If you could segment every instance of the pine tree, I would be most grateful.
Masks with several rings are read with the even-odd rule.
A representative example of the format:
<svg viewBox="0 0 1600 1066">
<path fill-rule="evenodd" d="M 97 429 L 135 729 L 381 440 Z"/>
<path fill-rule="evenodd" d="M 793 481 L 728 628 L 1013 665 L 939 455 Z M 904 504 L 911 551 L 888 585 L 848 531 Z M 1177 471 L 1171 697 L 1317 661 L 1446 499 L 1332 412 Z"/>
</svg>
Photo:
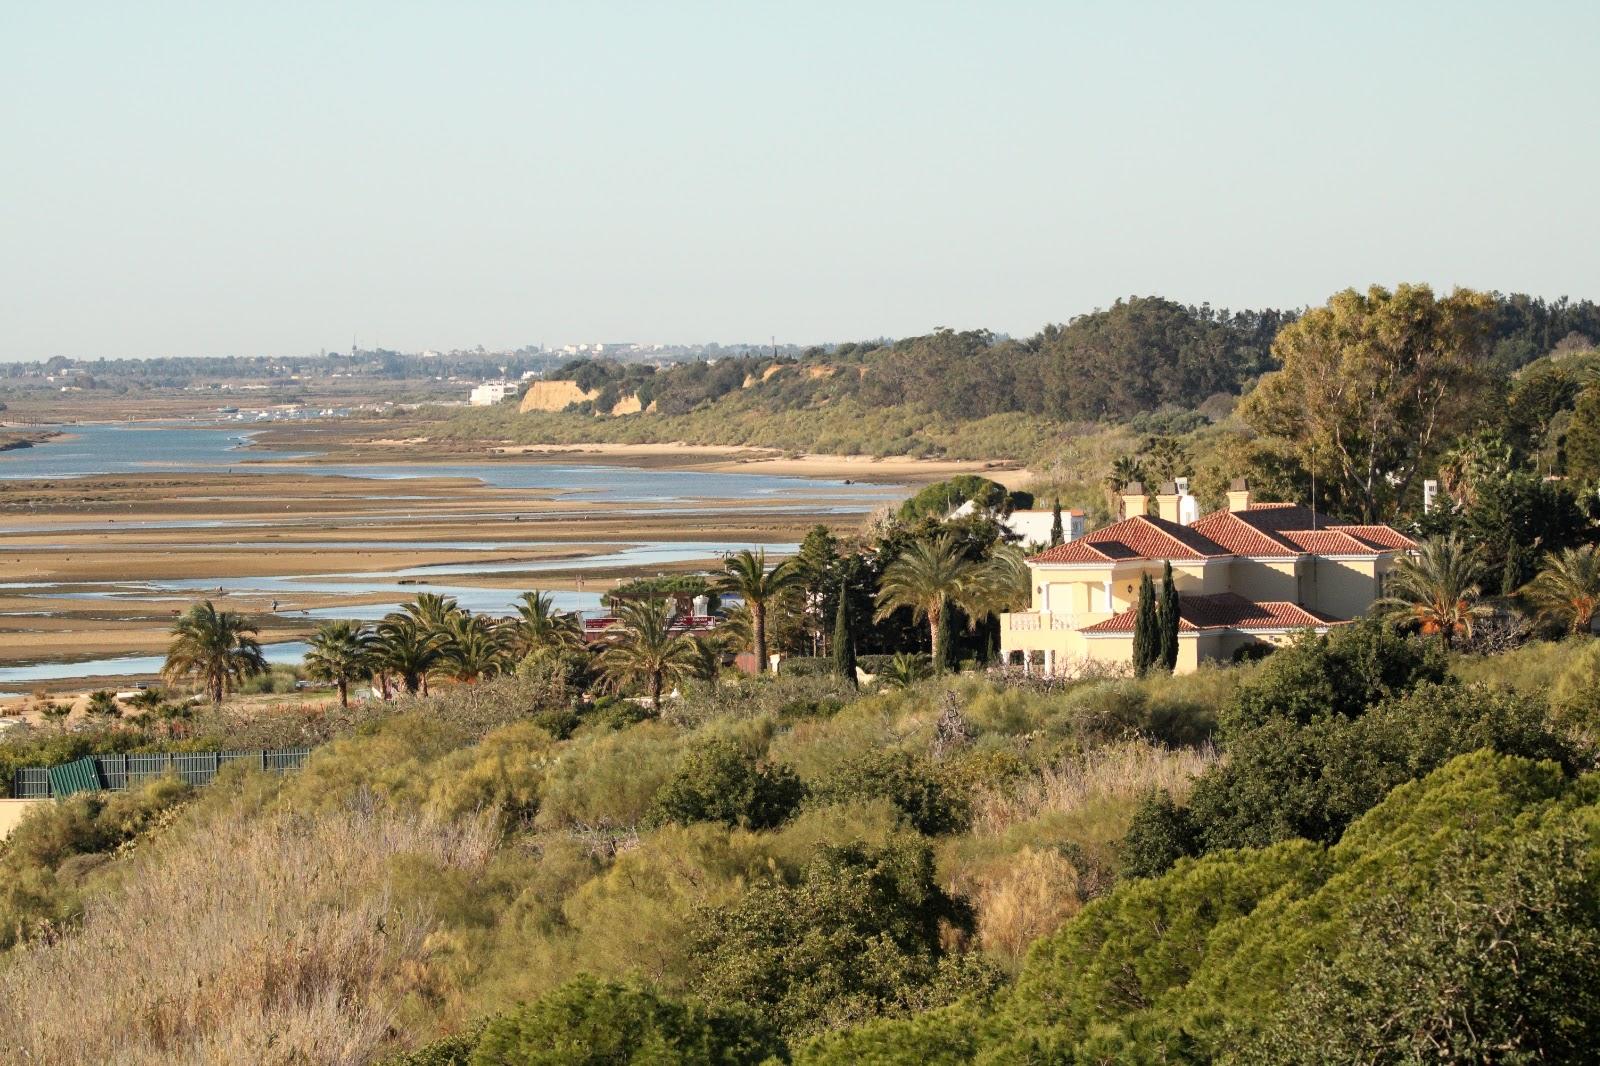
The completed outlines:
<svg viewBox="0 0 1600 1066">
<path fill-rule="evenodd" d="M 1051 547 L 1062 545 L 1065 541 L 1065 535 L 1061 505 L 1059 498 L 1056 498 L 1053 505 L 1053 513 L 1050 540 Z"/>
<path fill-rule="evenodd" d="M 845 585 L 841 581 L 833 633 L 833 653 L 835 673 L 849 684 L 853 686 L 857 684 L 857 663 L 850 628 L 848 613 L 848 597 Z"/>
<path fill-rule="evenodd" d="M 1171 565 L 1169 561 L 1164 564 L 1162 585 L 1158 613 L 1160 640 L 1159 656 L 1158 660 L 1168 672 L 1174 671 L 1177 663 L 1179 626 L 1179 597 L 1175 586 Z"/>
<path fill-rule="evenodd" d="M 1143 676 L 1158 659 L 1160 652 L 1160 637 L 1154 585 L 1147 571 L 1142 577 L 1135 619 L 1133 643 L 1133 665 L 1137 675 Z"/>
</svg>

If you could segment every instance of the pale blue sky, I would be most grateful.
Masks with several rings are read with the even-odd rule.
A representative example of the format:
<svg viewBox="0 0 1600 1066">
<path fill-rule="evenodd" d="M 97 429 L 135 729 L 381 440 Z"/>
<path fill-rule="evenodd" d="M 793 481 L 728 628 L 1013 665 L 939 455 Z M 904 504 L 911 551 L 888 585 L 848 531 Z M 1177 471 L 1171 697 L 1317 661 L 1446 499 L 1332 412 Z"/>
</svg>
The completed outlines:
<svg viewBox="0 0 1600 1066">
<path fill-rule="evenodd" d="M 838 340 L 980 326 L 1023 334 L 1134 292 L 1241 307 L 1319 302 L 1343 286 L 1404 280 L 1599 297 L 1600 8 L 1584 3 L 601 3 L 32 3 L 4 0 L 0 41 L 0 357 L 293 354 L 360 342 L 405 348 L 587 341 Z"/>
</svg>

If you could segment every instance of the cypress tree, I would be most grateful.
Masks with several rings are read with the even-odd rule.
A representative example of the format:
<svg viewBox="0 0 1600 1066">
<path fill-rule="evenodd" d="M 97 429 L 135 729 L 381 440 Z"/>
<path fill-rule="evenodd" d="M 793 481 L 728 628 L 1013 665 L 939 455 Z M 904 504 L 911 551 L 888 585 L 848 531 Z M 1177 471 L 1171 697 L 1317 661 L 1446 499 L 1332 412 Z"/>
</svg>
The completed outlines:
<svg viewBox="0 0 1600 1066">
<path fill-rule="evenodd" d="M 1147 571 L 1142 577 L 1136 613 L 1133 640 L 1133 665 L 1137 675 L 1143 676 L 1158 659 L 1160 652 L 1160 636 L 1154 585 Z"/>
<path fill-rule="evenodd" d="M 833 653 L 835 673 L 854 687 L 857 683 L 857 663 L 850 630 L 848 611 L 848 597 L 845 583 L 841 581 L 833 633 Z"/>
<path fill-rule="evenodd" d="M 935 674 L 944 674 L 954 662 L 954 632 L 952 621 L 953 608 L 948 602 L 940 617 L 938 654 L 932 656 L 932 667 Z"/>
<path fill-rule="evenodd" d="M 1158 614 L 1160 631 L 1160 655 L 1158 660 L 1168 672 L 1174 671 L 1177 662 L 1179 625 L 1179 598 L 1175 586 L 1171 565 L 1169 561 L 1164 564 L 1163 577 Z"/>
<path fill-rule="evenodd" d="M 1051 547 L 1062 545 L 1065 541 L 1065 535 L 1061 505 L 1059 498 L 1055 498 L 1053 506 L 1053 513 L 1050 540 Z"/>
</svg>

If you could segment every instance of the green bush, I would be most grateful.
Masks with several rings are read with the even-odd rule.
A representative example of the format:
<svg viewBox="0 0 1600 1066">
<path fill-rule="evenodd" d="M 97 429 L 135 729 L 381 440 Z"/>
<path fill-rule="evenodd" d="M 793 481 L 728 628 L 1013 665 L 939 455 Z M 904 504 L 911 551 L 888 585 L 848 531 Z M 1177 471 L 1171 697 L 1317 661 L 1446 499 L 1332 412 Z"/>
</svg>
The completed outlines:
<svg viewBox="0 0 1600 1066">
<path fill-rule="evenodd" d="M 951 786 L 939 768 L 924 758 L 899 750 L 865 751 L 850 758 L 812 786 L 813 799 L 819 804 L 878 799 L 888 800 L 901 812 L 909 826 L 928 836 L 960 831 L 970 820 L 970 803 L 967 797 Z"/>
<path fill-rule="evenodd" d="M 1224 735 L 1231 739 L 1278 716 L 1302 724 L 1328 713 L 1353 717 L 1380 700 L 1426 681 L 1442 681 L 1448 673 L 1448 659 L 1439 641 L 1404 635 L 1385 623 L 1368 619 L 1334 629 L 1323 637 L 1307 633 L 1261 662 L 1236 691 L 1220 717 Z"/>
<path fill-rule="evenodd" d="M 1430 683 L 1382 702 L 1356 719 L 1326 714 L 1302 726 L 1281 716 L 1236 738 L 1229 746 L 1227 760 L 1200 776 L 1190 796 L 1190 810 L 1206 849 L 1264 845 L 1295 837 L 1332 843 L 1354 819 L 1373 807 L 1395 786 L 1424 776 L 1456 756 L 1482 748 L 1573 765 L 1577 754 L 1546 725 L 1542 701 L 1476 687 Z"/>
<path fill-rule="evenodd" d="M 752 1066 L 782 1051 L 782 1044 L 756 1016 L 737 1006 L 707 1006 L 665 997 L 644 986 L 603 981 L 581 976 L 522 1008 L 489 1021 L 472 1055 L 471 1066 L 660 1066 L 702 1064 L 709 1066 Z"/>
<path fill-rule="evenodd" d="M 132 791 L 82 793 L 33 809 L 13 831 L 0 850 L 0 950 L 47 928 L 58 927 L 81 914 L 87 879 L 117 847 L 143 833 L 193 796 L 193 788 L 174 777 L 156 779 Z"/>
<path fill-rule="evenodd" d="M 1176 805 L 1168 792 L 1160 791 L 1147 794 L 1134 811 L 1131 824 L 1120 848 L 1124 872 L 1131 877 L 1147 877 L 1158 876 L 1170 868 L 1179 859 L 1196 855 L 1200 850 L 1199 830 L 1189 809 Z"/>
<path fill-rule="evenodd" d="M 644 823 L 649 826 L 671 823 L 686 825 L 701 822 L 718 822 L 734 827 L 759 830 L 773 828 L 790 818 L 804 797 L 804 786 L 790 768 L 762 763 L 735 739 L 715 738 L 692 749 L 683 756 L 673 776 L 656 795 Z"/>
<path fill-rule="evenodd" d="M 1600 990 L 1589 977 L 1600 958 L 1600 901 L 1593 884 L 1600 867 L 1590 829 L 1596 816 L 1593 782 L 1573 783 L 1555 766 L 1481 752 L 1456 759 L 1421 782 L 1404 785 L 1352 827 L 1332 850 L 1301 841 L 1183 861 L 1161 878 L 1125 883 L 1037 946 L 996 1022 L 1008 1035 L 985 1052 L 995 1061 L 1105 1062 L 1110 1061 L 1379 1062 L 1585 1061 L 1600 1018 Z"/>
<path fill-rule="evenodd" d="M 481 1023 L 459 1033 L 444 1037 L 414 1049 L 385 1059 L 382 1066 L 470 1066 L 472 1055 L 482 1035 L 486 1023 Z"/>
<path fill-rule="evenodd" d="M 942 934 L 946 928 L 970 932 L 974 921 L 970 906 L 940 889 L 928 845 L 915 838 L 899 838 L 879 847 L 851 845 L 821 847 L 796 884 L 777 882 L 754 886 L 740 902 L 703 910 L 693 932 L 693 949 L 700 966 L 693 988 L 710 1002 L 753 1006 L 788 1034 L 809 1034 L 878 1016 L 953 1001 L 968 992 L 988 990 L 997 978 L 993 969 L 946 954 Z"/>
</svg>

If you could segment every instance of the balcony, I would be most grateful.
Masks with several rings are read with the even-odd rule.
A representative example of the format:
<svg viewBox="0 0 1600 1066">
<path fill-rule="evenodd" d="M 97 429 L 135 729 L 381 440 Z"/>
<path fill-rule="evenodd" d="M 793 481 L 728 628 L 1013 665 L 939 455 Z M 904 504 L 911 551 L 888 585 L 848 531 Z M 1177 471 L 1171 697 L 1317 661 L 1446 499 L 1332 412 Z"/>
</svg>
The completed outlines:
<svg viewBox="0 0 1600 1066">
<path fill-rule="evenodd" d="M 1018 632 L 1047 630 L 1064 631 L 1076 628 L 1073 615 L 1053 612 L 1018 612 L 1001 615 L 1003 629 L 1012 632 Z"/>
</svg>

